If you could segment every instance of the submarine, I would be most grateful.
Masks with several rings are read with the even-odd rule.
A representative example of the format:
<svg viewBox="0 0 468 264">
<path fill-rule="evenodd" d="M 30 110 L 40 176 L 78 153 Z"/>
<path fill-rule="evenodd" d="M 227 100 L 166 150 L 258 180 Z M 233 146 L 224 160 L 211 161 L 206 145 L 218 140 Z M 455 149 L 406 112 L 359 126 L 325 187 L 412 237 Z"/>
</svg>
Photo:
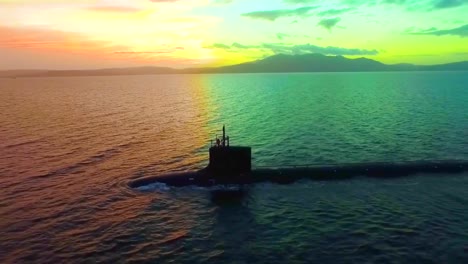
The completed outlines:
<svg viewBox="0 0 468 264">
<path fill-rule="evenodd" d="M 468 168 L 468 161 L 458 160 L 441 160 L 402 162 L 386 162 L 364 163 L 301 167 L 269 168 L 252 170 L 252 152 L 251 147 L 243 146 L 230 146 L 229 138 L 226 134 L 225 126 L 222 127 L 222 139 L 216 137 L 215 142 L 211 141 L 211 145 L 209 149 L 209 163 L 206 168 L 191 172 L 184 172 L 140 178 L 130 182 L 129 187 L 136 188 L 155 183 L 159 183 L 174 187 L 194 186 L 207 187 L 218 185 L 241 185 L 268 182 L 280 184 L 290 184 L 302 179 L 321 180 L 333 180 L 348 179 L 357 176 L 377 177 L 384 178 L 406 176 L 419 173 L 444 173 L 449 174 L 465 172 Z"/>
</svg>

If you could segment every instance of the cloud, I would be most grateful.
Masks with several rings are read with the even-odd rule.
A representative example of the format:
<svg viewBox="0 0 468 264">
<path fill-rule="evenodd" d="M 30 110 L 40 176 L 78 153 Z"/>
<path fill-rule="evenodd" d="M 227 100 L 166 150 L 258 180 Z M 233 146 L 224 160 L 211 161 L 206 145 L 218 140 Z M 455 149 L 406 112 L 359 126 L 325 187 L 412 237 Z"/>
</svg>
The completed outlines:
<svg viewBox="0 0 468 264">
<path fill-rule="evenodd" d="M 288 4 L 307 4 L 317 2 L 317 0 L 284 0 L 282 1 Z"/>
<path fill-rule="evenodd" d="M 317 16 L 334 16 L 339 15 L 353 10 L 356 8 L 344 8 L 340 9 L 331 9 L 319 12 L 318 14 L 317 12 Z"/>
<path fill-rule="evenodd" d="M 136 7 L 120 6 L 93 6 L 95 7 L 91 7 L 87 8 L 87 10 L 99 12 L 103 12 L 120 13 L 131 13 L 143 11 L 143 9 L 135 8 Z"/>
<path fill-rule="evenodd" d="M 213 0 L 213 3 L 216 4 L 229 4 L 233 2 L 233 0 Z"/>
<path fill-rule="evenodd" d="M 298 17 L 302 18 L 310 16 L 309 11 L 310 11 L 318 7 L 306 6 L 305 7 L 301 7 L 294 9 L 286 9 L 274 10 L 258 11 L 246 13 L 242 14 L 242 16 L 254 19 L 257 19 L 270 21 L 274 21 L 279 18 L 284 17 Z"/>
<path fill-rule="evenodd" d="M 437 0 L 436 2 L 435 0 L 434 7 L 436 9 L 440 9 L 458 7 L 467 4 L 468 4 L 468 1 L 466 0 Z"/>
<path fill-rule="evenodd" d="M 180 54 L 194 51 L 191 47 L 176 46 L 156 47 L 147 50 L 117 43 L 96 39 L 84 34 L 54 30 L 22 27 L 23 28 L 0 26 L 0 69 L 31 68 L 62 68 L 70 69 L 85 68 L 108 67 L 118 67 L 124 65 L 138 66 L 145 65 L 153 65 L 177 67 L 184 65 L 188 66 L 204 62 L 198 58 L 193 58 L 181 57 Z"/>
<path fill-rule="evenodd" d="M 309 43 L 300 45 L 291 45 L 279 43 L 263 43 L 259 45 L 245 45 L 234 42 L 231 46 L 224 44 L 220 43 L 216 43 L 206 48 L 217 49 L 221 49 L 232 52 L 238 52 L 244 50 L 253 50 L 267 52 L 275 54 L 291 54 L 293 55 L 298 54 L 315 53 L 319 53 L 327 55 L 349 55 L 353 56 L 358 55 L 377 55 L 379 52 L 376 50 L 346 48 L 331 46 L 323 47 L 310 44 Z"/>
<path fill-rule="evenodd" d="M 235 0 L 212 0 L 210 1 L 214 4 L 229 4 L 233 2 Z M 149 0 L 150 2 L 157 3 L 169 3 L 183 1 L 181 0 Z"/>
<path fill-rule="evenodd" d="M 230 46 L 224 44 L 218 43 L 214 43 L 212 47 L 214 48 L 225 49 L 230 49 Z"/>
<path fill-rule="evenodd" d="M 252 48 L 255 46 L 248 46 L 240 44 L 241 43 L 234 42 L 232 45 L 232 47 L 240 49 L 245 49 Z"/>
<path fill-rule="evenodd" d="M 323 27 L 328 30 L 331 31 L 331 29 L 337 25 L 337 24 L 341 19 L 338 17 L 335 18 L 323 19 L 319 21 L 320 22 L 316 25 Z"/>
<path fill-rule="evenodd" d="M 34 4 L 36 3 L 41 4 L 48 4 L 63 3 L 70 2 L 66 0 L 0 0 L 0 4 L 3 5 L 10 4 L 15 5 Z"/>
<path fill-rule="evenodd" d="M 128 55 L 171 54 L 185 48 L 179 46 L 169 49 L 163 49 L 156 51 L 136 51 L 128 46 L 116 44 L 106 41 L 96 40 L 84 34 L 51 30 L 31 28 L 20 28 L 4 27 L 0 26 L 0 48 L 6 48 L 20 50 L 30 50 L 39 51 L 39 50 L 62 54 L 67 53 L 80 54 L 93 56 L 108 57 L 113 54 Z"/>
<path fill-rule="evenodd" d="M 448 29 L 442 29 L 440 30 L 434 27 L 424 30 L 416 31 L 416 32 L 411 28 L 404 32 L 413 35 L 428 35 L 441 36 L 450 35 L 462 37 L 468 37 L 468 24 L 464 25 L 456 28 Z"/>
<path fill-rule="evenodd" d="M 283 40 L 285 37 L 289 37 L 290 35 L 289 34 L 281 33 L 277 33 L 276 36 L 279 40 Z"/>
<path fill-rule="evenodd" d="M 158 51 L 118 51 L 113 53 L 116 54 L 122 54 L 126 55 L 130 54 L 134 55 L 139 54 L 168 54 L 176 52 L 178 50 L 182 50 L 185 48 L 181 47 L 177 47 L 173 49 L 162 50 Z"/>
<path fill-rule="evenodd" d="M 49 30 L 37 28 L 17 28 L 0 26 L 0 48 L 38 49 L 53 50 L 63 50 L 72 49 L 78 46 L 82 46 L 84 50 L 98 50 L 107 46 L 107 43 L 95 41 L 92 41 L 90 38 L 83 34 L 71 33 L 55 30 Z"/>
<path fill-rule="evenodd" d="M 434 11 L 442 9 L 453 8 L 462 7 L 460 6 L 468 5 L 468 0 L 339 0 L 338 2 L 346 6 L 358 7 L 361 6 L 370 6 L 368 7 L 383 5 L 393 5 L 400 6 L 404 8 L 408 11 Z M 289 4 L 300 5 L 318 3 L 318 0 L 283 0 L 284 3 Z"/>
</svg>

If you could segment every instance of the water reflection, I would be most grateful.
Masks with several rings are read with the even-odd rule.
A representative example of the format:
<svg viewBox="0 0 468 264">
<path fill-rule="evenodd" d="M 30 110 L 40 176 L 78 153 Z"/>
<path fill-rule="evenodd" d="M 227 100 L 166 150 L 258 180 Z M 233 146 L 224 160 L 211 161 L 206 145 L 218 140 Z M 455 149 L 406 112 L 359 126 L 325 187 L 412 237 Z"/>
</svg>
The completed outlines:
<svg viewBox="0 0 468 264">
<path fill-rule="evenodd" d="M 223 122 L 228 126 L 232 144 L 253 146 L 254 166 L 285 166 L 290 165 L 422 159 L 466 159 L 468 155 L 467 141 L 468 137 L 466 73 L 399 73 L 264 75 L 135 76 L 67 78 L 0 79 L 0 198 L 1 262 L 114 262 L 118 261 L 192 263 L 206 261 L 284 263 L 303 259 L 311 261 L 323 255 L 326 261 L 389 262 L 399 259 L 444 263 L 466 263 L 467 222 L 466 173 L 457 178 L 446 175 L 418 179 L 418 183 L 406 186 L 403 178 L 393 180 L 394 186 L 370 179 L 326 184 L 310 189 L 305 182 L 281 190 L 274 186 L 226 200 L 214 197 L 204 190 L 174 190 L 152 193 L 143 193 L 121 188 L 132 178 L 158 175 L 170 171 L 199 169 L 206 160 L 209 141 Z"/>
<path fill-rule="evenodd" d="M 215 216 L 215 221 L 213 225 L 213 239 L 219 243 L 223 253 L 218 255 L 214 260 L 228 262 L 234 260 L 249 263 L 249 260 L 253 254 L 249 245 L 254 245 L 258 242 L 257 239 L 259 229 L 259 225 L 256 223 L 255 218 L 249 206 L 249 202 L 253 202 L 248 189 L 243 189 L 236 191 L 211 191 L 211 200 L 216 207 Z"/>
</svg>

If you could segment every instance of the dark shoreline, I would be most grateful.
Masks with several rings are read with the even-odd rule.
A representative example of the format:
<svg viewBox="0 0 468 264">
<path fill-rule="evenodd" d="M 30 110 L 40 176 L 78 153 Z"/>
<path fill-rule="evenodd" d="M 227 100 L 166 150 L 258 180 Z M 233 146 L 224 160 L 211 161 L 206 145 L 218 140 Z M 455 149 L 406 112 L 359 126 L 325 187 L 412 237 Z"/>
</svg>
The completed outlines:
<svg viewBox="0 0 468 264">
<path fill-rule="evenodd" d="M 46 69 L 6 70 L 0 71 L 0 77 L 62 77 L 85 76 L 111 76 L 134 75 L 185 74 L 227 74 L 250 73 L 316 73 L 361 72 L 397 72 L 454 71 L 452 72 L 468 71 L 468 61 L 463 61 L 432 65 L 418 65 L 405 63 L 395 64 L 385 64 L 371 59 L 363 58 L 348 58 L 341 56 L 328 56 L 316 53 L 293 55 L 278 54 L 254 61 L 233 65 L 214 67 L 186 68 L 175 68 L 151 66 L 135 67 L 109 68 L 78 70 L 56 70 Z"/>
</svg>

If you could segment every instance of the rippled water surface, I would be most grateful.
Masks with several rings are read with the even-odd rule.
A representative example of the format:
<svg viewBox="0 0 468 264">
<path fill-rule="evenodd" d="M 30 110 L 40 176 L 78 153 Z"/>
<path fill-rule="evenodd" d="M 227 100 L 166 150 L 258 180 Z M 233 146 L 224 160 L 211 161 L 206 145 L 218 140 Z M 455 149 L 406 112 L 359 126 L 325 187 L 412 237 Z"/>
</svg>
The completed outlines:
<svg viewBox="0 0 468 264">
<path fill-rule="evenodd" d="M 206 165 L 208 143 L 225 123 L 233 144 L 253 146 L 253 167 L 269 167 L 390 161 L 439 160 L 468 160 L 468 74 L 462 73 L 363 73 L 196 75 L 0 79 L 0 262 L 101 262 L 202 263 L 209 261 L 221 263 L 462 263 L 468 262 L 468 174 L 417 175 L 409 177 L 384 179 L 359 178 L 343 181 L 304 181 L 289 185 L 260 184 L 249 186 L 244 194 L 222 200 L 209 189 L 191 187 L 171 188 L 160 186 L 132 189 L 127 186 L 128 180 L 175 171 L 194 170 Z"/>
</svg>

